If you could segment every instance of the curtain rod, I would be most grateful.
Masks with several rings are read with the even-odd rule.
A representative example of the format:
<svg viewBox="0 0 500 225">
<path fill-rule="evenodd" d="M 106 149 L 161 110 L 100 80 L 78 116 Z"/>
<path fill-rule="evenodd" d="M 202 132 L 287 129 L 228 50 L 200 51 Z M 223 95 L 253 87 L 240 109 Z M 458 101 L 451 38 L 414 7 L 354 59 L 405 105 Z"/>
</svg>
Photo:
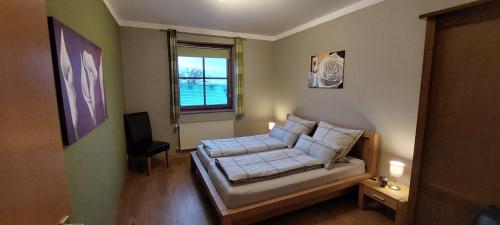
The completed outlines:
<svg viewBox="0 0 500 225">
<path fill-rule="evenodd" d="M 220 35 L 204 34 L 189 32 L 177 31 L 177 33 L 187 34 L 192 35 L 202 36 L 213 37 L 229 39 L 234 39 L 238 37 L 233 37 Z M 163 29 L 159 31 L 167 32 L 168 31 Z M 244 40 L 246 39 L 244 38 L 243 38 Z"/>
</svg>

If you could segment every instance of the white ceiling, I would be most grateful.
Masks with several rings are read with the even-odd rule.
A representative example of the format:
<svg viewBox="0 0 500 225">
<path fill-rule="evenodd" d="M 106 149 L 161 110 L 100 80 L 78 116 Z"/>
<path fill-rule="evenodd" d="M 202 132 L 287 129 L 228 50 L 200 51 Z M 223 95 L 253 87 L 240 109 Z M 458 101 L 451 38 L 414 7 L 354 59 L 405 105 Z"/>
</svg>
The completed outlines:
<svg viewBox="0 0 500 225">
<path fill-rule="evenodd" d="M 382 1 L 383 0 L 104 0 L 114 15 L 120 25 L 127 26 L 158 28 L 182 28 L 192 31 L 198 29 L 200 33 L 221 32 L 227 32 L 229 36 L 245 34 L 251 38 L 275 40 L 288 35 L 296 30 L 304 29 L 327 21 L 337 17 Z"/>
</svg>

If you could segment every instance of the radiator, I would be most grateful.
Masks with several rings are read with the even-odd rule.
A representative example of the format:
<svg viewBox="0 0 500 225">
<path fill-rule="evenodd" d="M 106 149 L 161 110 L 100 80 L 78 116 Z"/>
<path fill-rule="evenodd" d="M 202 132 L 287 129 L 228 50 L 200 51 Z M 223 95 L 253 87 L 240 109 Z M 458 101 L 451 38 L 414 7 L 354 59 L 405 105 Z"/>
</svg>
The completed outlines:
<svg viewBox="0 0 500 225">
<path fill-rule="evenodd" d="M 189 150 L 194 149 L 200 144 L 201 140 L 207 139 L 222 138 L 229 138 L 234 137 L 234 120 L 229 120 L 227 121 L 204 122 L 196 123 L 180 123 L 179 126 L 180 150 Z"/>
</svg>

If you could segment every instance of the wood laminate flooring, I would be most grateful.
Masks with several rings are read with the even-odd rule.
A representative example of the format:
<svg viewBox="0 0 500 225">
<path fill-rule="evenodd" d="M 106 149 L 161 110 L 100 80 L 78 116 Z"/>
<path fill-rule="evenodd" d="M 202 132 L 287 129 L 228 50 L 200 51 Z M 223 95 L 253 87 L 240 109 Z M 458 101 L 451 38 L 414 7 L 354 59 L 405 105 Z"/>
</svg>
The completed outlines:
<svg viewBox="0 0 500 225">
<path fill-rule="evenodd" d="M 126 184 L 122 192 L 120 202 L 113 223 L 115 225 L 218 225 L 218 218 L 197 177 L 190 172 L 190 162 L 188 157 L 172 159 L 169 169 L 160 159 L 153 160 L 153 170 L 151 176 L 145 176 L 140 167 L 136 167 L 138 171 L 130 172 L 127 178 Z M 367 209 L 362 211 L 357 208 L 357 192 L 324 202 L 258 223 L 253 225 L 386 225 L 392 225 L 394 214 L 391 210 L 373 201 L 367 202 Z"/>
</svg>

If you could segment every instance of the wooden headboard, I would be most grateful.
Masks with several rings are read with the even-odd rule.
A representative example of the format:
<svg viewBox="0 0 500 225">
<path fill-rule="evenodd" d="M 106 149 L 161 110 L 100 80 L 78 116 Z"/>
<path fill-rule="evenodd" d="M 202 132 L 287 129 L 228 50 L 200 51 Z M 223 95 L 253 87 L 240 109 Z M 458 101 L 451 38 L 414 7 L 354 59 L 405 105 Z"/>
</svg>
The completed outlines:
<svg viewBox="0 0 500 225">
<path fill-rule="evenodd" d="M 372 175 L 372 176 L 376 176 L 377 172 L 378 156 L 379 134 L 374 132 L 365 131 L 353 148 L 348 154 L 352 156 L 364 160 L 366 167 L 366 171 Z"/>
</svg>

